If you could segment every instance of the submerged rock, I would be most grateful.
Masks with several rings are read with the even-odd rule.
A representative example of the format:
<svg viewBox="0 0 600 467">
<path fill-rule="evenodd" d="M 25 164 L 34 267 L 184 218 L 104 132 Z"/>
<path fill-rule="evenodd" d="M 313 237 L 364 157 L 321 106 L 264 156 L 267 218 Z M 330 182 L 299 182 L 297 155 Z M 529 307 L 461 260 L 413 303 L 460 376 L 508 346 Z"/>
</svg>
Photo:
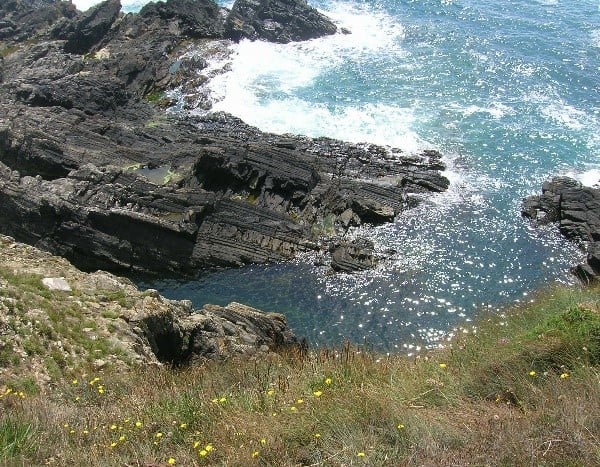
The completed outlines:
<svg viewBox="0 0 600 467">
<path fill-rule="evenodd" d="M 578 242 L 587 253 L 586 262 L 573 268 L 574 273 L 585 282 L 597 281 L 600 277 L 600 189 L 584 186 L 576 180 L 566 177 L 557 177 L 544 183 L 542 189 L 542 194 L 528 197 L 524 200 L 522 210 L 523 216 L 530 218 L 539 223 L 557 223 L 561 232 L 565 237 Z"/>
</svg>

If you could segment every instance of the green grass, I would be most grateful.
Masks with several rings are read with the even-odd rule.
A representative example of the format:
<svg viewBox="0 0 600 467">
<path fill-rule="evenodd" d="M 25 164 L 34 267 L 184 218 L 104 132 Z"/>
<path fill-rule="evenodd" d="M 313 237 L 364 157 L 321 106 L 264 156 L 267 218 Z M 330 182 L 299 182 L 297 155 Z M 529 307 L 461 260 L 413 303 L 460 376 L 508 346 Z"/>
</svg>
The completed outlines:
<svg viewBox="0 0 600 467">
<path fill-rule="evenodd" d="M 32 433 L 32 425 L 18 418 L 8 415 L 0 419 L 0 460 L 5 459 L 14 459 L 26 452 L 29 444 Z"/>
<path fill-rule="evenodd" d="M 35 384 L 13 381 L 0 388 L 0 412 L 12 414 L 3 431 L 3 457 L 8 464 L 42 465 L 53 460 L 60 465 L 166 465 L 171 457 L 177 465 L 268 465 L 277 466 L 310 465 L 336 466 L 343 465 L 561 465 L 584 466 L 600 464 L 600 372 L 598 354 L 600 334 L 600 293 L 597 289 L 558 288 L 539 294 L 533 302 L 498 315 L 480 317 L 476 330 L 458 334 L 444 350 L 425 352 L 418 356 L 386 355 L 348 345 L 339 348 L 206 363 L 178 369 L 133 366 L 127 371 L 108 368 L 99 371 L 64 360 L 62 354 L 47 355 L 56 367 L 51 384 L 38 391 Z M 91 348 L 82 358 L 100 353 Z M 31 440 L 46 440 L 32 448 Z M 64 364 L 72 366 L 68 372 L 59 368 Z"/>
</svg>

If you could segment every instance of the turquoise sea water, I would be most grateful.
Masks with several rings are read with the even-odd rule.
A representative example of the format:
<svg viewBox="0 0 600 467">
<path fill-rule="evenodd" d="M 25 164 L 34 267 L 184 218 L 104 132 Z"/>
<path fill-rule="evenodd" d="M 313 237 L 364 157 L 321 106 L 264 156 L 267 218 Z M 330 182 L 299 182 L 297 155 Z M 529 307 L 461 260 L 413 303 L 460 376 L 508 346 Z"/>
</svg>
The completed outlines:
<svg viewBox="0 0 600 467">
<path fill-rule="evenodd" d="M 419 207 L 400 216 L 394 224 L 360 232 L 373 236 L 379 249 L 394 248 L 399 253 L 374 271 L 352 275 L 329 275 L 327 269 L 314 266 L 310 257 L 287 263 L 216 272 L 188 282 L 161 281 L 147 284 L 174 298 L 190 298 L 197 304 L 240 301 L 265 310 L 284 312 L 295 331 L 317 345 L 338 343 L 346 338 L 359 343 L 366 341 L 381 350 L 413 350 L 438 343 L 483 313 L 497 312 L 513 302 L 529 300 L 531 292 L 552 282 L 573 282 L 567 268 L 581 260 L 583 254 L 573 245 L 563 240 L 554 228 L 534 229 L 519 216 L 521 198 L 538 191 L 543 181 L 556 174 L 570 174 L 592 185 L 600 179 L 600 5 L 598 0 L 569 1 L 561 0 L 421 0 L 318 1 L 310 2 L 353 33 L 347 37 L 342 35 L 295 44 L 280 45 L 244 42 L 233 47 L 230 71 L 214 79 L 211 83 L 216 110 L 225 110 L 266 131 L 296 133 L 386 144 L 410 151 L 433 147 L 445 154 L 452 186 L 447 193 L 426 197 Z"/>
</svg>

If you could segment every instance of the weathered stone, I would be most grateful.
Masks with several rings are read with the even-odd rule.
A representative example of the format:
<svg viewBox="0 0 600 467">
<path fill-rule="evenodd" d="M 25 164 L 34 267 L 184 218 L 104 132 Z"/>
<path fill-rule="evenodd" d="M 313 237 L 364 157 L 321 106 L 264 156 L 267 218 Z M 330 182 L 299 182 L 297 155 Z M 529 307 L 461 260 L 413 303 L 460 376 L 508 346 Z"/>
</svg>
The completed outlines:
<svg viewBox="0 0 600 467">
<path fill-rule="evenodd" d="M 374 268 L 378 261 L 374 251 L 374 244 L 370 240 L 364 239 L 357 239 L 352 241 L 335 243 L 330 249 L 331 253 L 331 266 L 334 271 L 347 273 Z"/>
<path fill-rule="evenodd" d="M 438 172 L 444 168 L 435 150 L 409 156 L 396 149 L 364 144 L 352 144 L 336 140 L 264 133 L 223 112 L 200 116 L 168 116 L 156 102 L 161 100 L 161 92 L 186 80 L 197 68 L 207 64 L 202 56 L 181 56 L 182 45 L 223 36 L 222 11 L 210 0 L 174 0 L 146 5 L 139 14 L 120 15 L 118 0 L 109 0 L 81 14 L 60 2 L 33 0 L 13 0 L 0 6 L 5 15 L 0 28 L 17 32 L 8 39 L 12 51 L 3 57 L 0 96 L 0 231 L 68 258 L 81 268 L 191 275 L 200 268 L 275 261 L 292 257 L 300 251 L 319 249 L 319 236 L 343 235 L 351 226 L 389 222 L 411 204 L 411 193 L 444 190 L 449 181 Z M 300 27 L 294 12 L 308 8 L 303 2 L 263 2 L 270 12 L 288 11 L 278 21 L 294 30 Z M 33 31 L 32 43 L 24 43 L 19 31 Z M 323 18 L 313 11 L 306 17 L 319 23 Z M 34 12 L 46 8 L 43 18 Z"/>
<path fill-rule="evenodd" d="M 542 194 L 529 197 L 524 200 L 522 210 L 523 216 L 533 219 L 540 223 L 547 223 L 554 222 L 558 223 L 561 233 L 566 237 L 579 243 L 587 252 L 586 263 L 577 266 L 572 270 L 583 282 L 593 282 L 597 280 L 600 274 L 600 221 L 600 189 L 583 186 L 579 181 L 566 177 L 557 177 L 544 183 L 542 189 Z"/>
<path fill-rule="evenodd" d="M 121 8 L 120 0 L 107 0 L 81 13 L 67 24 L 62 23 L 53 32 L 53 37 L 66 41 L 64 45 L 65 51 L 69 53 L 82 54 L 89 52 L 95 46 L 102 42 L 116 20 L 119 16 Z"/>
<path fill-rule="evenodd" d="M 337 27 L 329 19 L 307 4 L 305 0 L 236 0 L 226 20 L 225 31 L 226 37 L 238 41 L 245 38 L 252 40 L 259 39 L 274 42 L 285 43 L 316 38 L 336 33 Z"/>
<path fill-rule="evenodd" d="M 64 277 L 58 277 L 54 278 L 43 278 L 42 283 L 50 290 L 54 291 L 58 291 L 71 292 L 72 290 L 70 286 Z"/>
</svg>

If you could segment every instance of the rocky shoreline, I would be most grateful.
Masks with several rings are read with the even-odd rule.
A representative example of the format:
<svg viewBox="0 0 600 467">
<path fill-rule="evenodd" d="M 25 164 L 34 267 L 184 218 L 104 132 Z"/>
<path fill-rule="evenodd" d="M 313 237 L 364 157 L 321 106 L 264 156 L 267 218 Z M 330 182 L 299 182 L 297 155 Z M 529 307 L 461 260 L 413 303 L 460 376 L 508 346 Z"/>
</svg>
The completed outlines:
<svg viewBox="0 0 600 467">
<path fill-rule="evenodd" d="M 49 358 L 62 365 L 61 372 L 70 366 L 86 364 L 95 371 L 109 368 L 124 370 L 133 365 L 181 365 L 213 360 L 224 360 L 239 356 L 264 358 L 278 352 L 304 349 L 305 344 L 294 335 L 282 314 L 263 312 L 239 303 L 231 303 L 226 306 L 206 305 L 201 309 L 194 309 L 190 301 L 168 300 L 154 290 L 140 291 L 128 280 L 103 271 L 84 273 L 63 259 L 0 234 L 0 379 L 7 380 L 17 370 L 22 377 L 30 376 L 43 385 L 51 381 L 52 366 L 47 364 Z"/>
<path fill-rule="evenodd" d="M 147 5 L 137 14 L 122 14 L 119 0 L 109 0 L 83 13 L 76 10 L 70 3 L 56 0 L 11 0 L 0 5 L 0 106 L 0 232 L 64 257 L 85 270 L 103 269 L 121 273 L 139 272 L 154 274 L 190 275 L 203 268 L 224 267 L 283 260 L 305 251 L 328 251 L 353 226 L 391 222 L 398 214 L 418 202 L 416 194 L 443 191 L 449 186 L 439 152 L 429 151 L 410 156 L 395 149 L 366 144 L 352 144 L 325 138 L 267 134 L 230 115 L 215 112 L 200 116 L 166 114 L 164 92 L 198 78 L 197 72 L 206 62 L 201 57 L 181 58 L 189 44 L 218 40 L 261 39 L 283 42 L 336 33 L 336 26 L 301 0 L 287 3 L 279 0 L 238 1 L 229 13 L 210 0 L 175 0 Z M 345 260 L 344 270 L 353 270 L 352 261 Z M 355 269 L 362 269 L 365 262 L 361 258 Z"/>
<path fill-rule="evenodd" d="M 522 216 L 531 219 L 538 224 L 554 223 L 558 225 L 561 233 L 567 238 L 578 243 L 586 253 L 586 261 L 573 267 L 572 272 L 584 283 L 597 283 L 600 279 L 600 189 L 584 186 L 578 181 L 568 177 L 556 177 L 544 183 L 541 194 L 528 197 L 524 200 L 522 208 Z"/>
</svg>

